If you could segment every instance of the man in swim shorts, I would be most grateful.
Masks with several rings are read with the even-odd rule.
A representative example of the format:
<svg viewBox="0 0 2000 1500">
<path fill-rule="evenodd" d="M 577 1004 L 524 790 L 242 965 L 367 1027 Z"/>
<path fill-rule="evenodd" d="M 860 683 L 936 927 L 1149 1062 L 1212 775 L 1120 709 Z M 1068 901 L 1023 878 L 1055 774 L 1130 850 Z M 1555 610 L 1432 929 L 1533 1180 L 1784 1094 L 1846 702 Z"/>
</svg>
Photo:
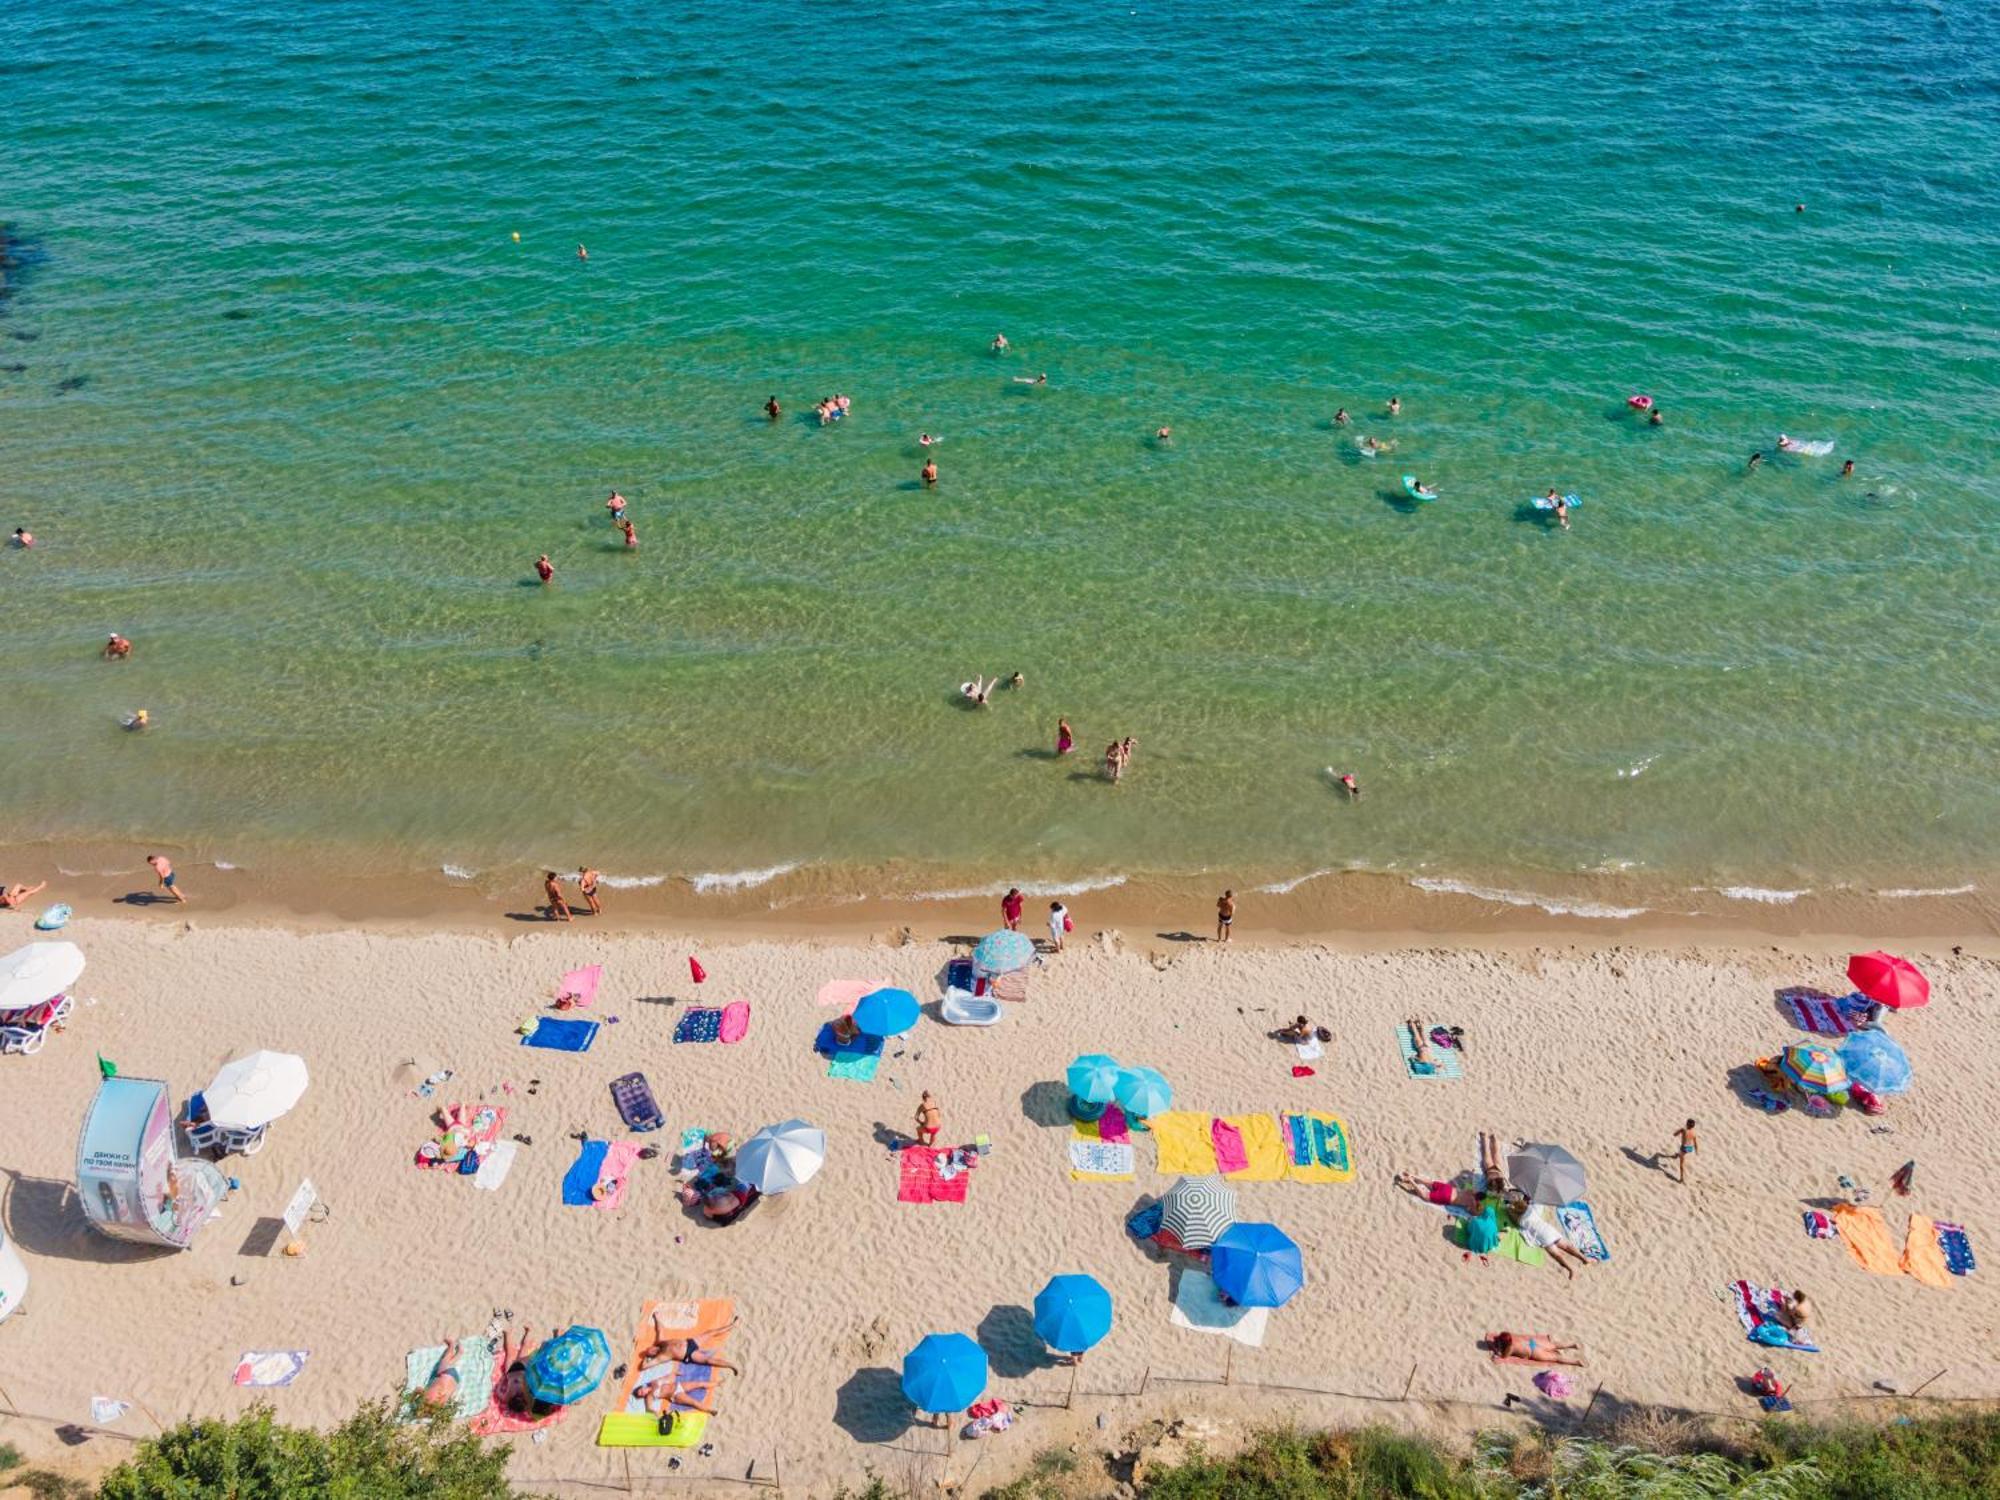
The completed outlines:
<svg viewBox="0 0 2000 1500">
<path fill-rule="evenodd" d="M 1683 1185 L 1686 1181 L 1686 1172 L 1689 1159 L 1698 1149 L 1695 1119 L 1688 1119 L 1683 1127 L 1675 1133 L 1677 1148 L 1676 1154 L 1677 1180 Z"/>
<path fill-rule="evenodd" d="M 581 867 L 576 875 L 579 891 L 585 900 L 592 915 L 601 914 L 601 903 L 597 894 L 601 875 L 595 868 Z"/>
<path fill-rule="evenodd" d="M 1226 943 L 1230 941 L 1235 913 L 1235 902 L 1232 889 L 1226 889 L 1217 902 L 1217 943 Z"/>
<path fill-rule="evenodd" d="M 935 489 L 938 481 L 938 469 L 934 460 L 927 459 L 920 472 L 920 476 L 923 486 L 927 489 Z"/>
<path fill-rule="evenodd" d="M 109 636 L 102 653 L 106 660 L 129 658 L 132 650 L 132 642 L 113 630 Z"/>
<path fill-rule="evenodd" d="M 173 896 L 175 902 L 184 904 L 187 898 L 178 888 L 175 874 L 172 864 L 165 856 L 155 854 L 148 857 L 146 862 L 155 872 L 159 886 Z"/>
</svg>

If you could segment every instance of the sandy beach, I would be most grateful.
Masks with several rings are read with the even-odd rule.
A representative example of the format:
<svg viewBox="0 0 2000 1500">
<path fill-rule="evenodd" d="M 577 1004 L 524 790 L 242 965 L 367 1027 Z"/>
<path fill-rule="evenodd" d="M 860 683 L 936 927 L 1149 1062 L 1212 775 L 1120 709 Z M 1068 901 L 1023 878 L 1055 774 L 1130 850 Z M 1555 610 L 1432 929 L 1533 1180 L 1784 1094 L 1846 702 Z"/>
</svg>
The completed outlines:
<svg viewBox="0 0 2000 1500">
<path fill-rule="evenodd" d="M 7 1439 L 32 1456 L 105 1467 L 152 1425 L 138 1408 L 81 1448 L 65 1448 L 57 1424 L 87 1424 L 93 1395 L 135 1402 L 167 1422 L 270 1400 L 285 1420 L 325 1424 L 400 1386 L 406 1351 L 513 1313 L 514 1324 L 595 1323 L 624 1360 L 644 1300 L 730 1297 L 740 1317 L 707 1458 L 688 1455 L 674 1482 L 779 1476 L 788 1494 L 826 1494 L 872 1469 L 896 1481 L 943 1473 L 944 1432 L 914 1418 L 896 1383 L 901 1357 L 927 1331 L 963 1330 L 986 1348 L 995 1392 L 1022 1409 L 1013 1433 L 960 1447 L 952 1471 L 987 1484 L 1052 1442 L 1108 1449 L 1150 1414 L 1392 1421 L 1457 1429 L 1498 1420 L 1507 1391 L 1538 1401 L 1523 1369 L 1492 1365 L 1474 1342 L 1493 1328 L 1545 1331 L 1581 1342 L 1606 1400 L 1749 1413 L 1735 1379 L 1775 1358 L 1803 1404 L 1937 1379 L 1927 1396 L 1990 1396 L 2000 1299 L 1982 1274 L 1939 1288 L 1862 1271 L 1837 1242 L 1807 1238 L 1801 1208 L 1837 1196 L 1842 1173 L 1870 1191 L 1898 1240 L 1910 1212 L 1964 1224 L 1984 1251 L 1997 1179 L 1984 1128 L 2000 1108 L 2000 1078 L 1983 1060 L 2000 1030 L 2000 968 L 1991 957 L 1912 949 L 1936 988 L 1929 1008 L 1891 1019 L 1918 1080 L 1881 1120 L 1767 1115 L 1740 1099 L 1730 1071 L 1797 1038 L 1772 996 L 1793 983 L 1838 989 L 1847 945 L 1357 948 L 1329 942 L 1169 942 L 1082 926 L 995 1029 L 949 1028 L 928 1013 L 867 1083 L 833 1078 L 811 1048 L 827 980 L 889 978 L 931 1003 L 961 924 L 934 921 L 903 943 L 792 935 L 722 941 L 538 927 L 483 933 L 301 929 L 155 908 L 133 918 L 79 917 L 66 933 L 90 956 L 74 1021 L 37 1056 L 0 1061 L 7 1224 L 34 1278 L 22 1312 L 0 1327 Z M 1307 1290 L 1270 1316 L 1261 1349 L 1169 1323 L 1178 1268 L 1139 1248 L 1121 1226 L 1136 1202 L 1169 1186 L 1142 1135 L 1133 1182 L 1071 1181 L 1061 1079 L 1072 1056 L 1097 1049 L 1165 1073 L 1179 1108 L 1226 1116 L 1309 1108 L 1345 1120 L 1357 1170 L 1352 1182 L 1242 1182 L 1240 1217 L 1276 1222 L 1303 1246 Z M 227 1059 L 261 1046 L 304 1055 L 313 1085 L 258 1155 L 223 1162 L 242 1185 L 188 1253 L 142 1252 L 88 1229 L 73 1196 L 78 1129 L 97 1082 L 96 1052 L 184 1097 Z M 1480 1129 L 1567 1145 L 1583 1162 L 1609 1259 L 1568 1280 L 1553 1267 L 1462 1259 L 1440 1211 L 1397 1191 L 1395 1171 L 1444 1178 L 1474 1166 Z M 827 1130 L 830 1156 L 818 1178 L 723 1230 L 693 1222 L 672 1196 L 669 1159 L 638 1163 L 617 1211 L 561 1204 L 576 1133 L 672 1146 L 690 1125 L 747 1134 L 797 1114 Z M 436 1103 L 504 1104 L 507 1133 L 531 1136 L 499 1192 L 411 1165 Z M 1117 1323 L 1081 1369 L 1073 1411 L 1061 1409 L 1071 1374 L 1044 1356 L 1026 1310 L 1045 1280 L 1090 1271 L 1113 1292 Z M 991 1136 L 962 1204 L 899 1204 L 891 1138 L 908 1130 L 920 1089 L 939 1096 L 946 1143 Z M 517 1477 L 558 1494 L 626 1481 L 626 1454 L 592 1445 L 611 1385 L 517 1452 Z M 1822 1353 L 1767 1355 L 1747 1342 L 1722 1289 L 1737 1278 L 1810 1290 Z M 519 1047 L 514 1028 L 545 1010 L 558 974 L 587 961 L 605 964 L 597 1043 L 581 1056 Z M 1397 1023 L 1411 1016 L 1466 1028 L 1462 1078 L 1412 1078 L 1397 1050 Z M 264 1253 L 272 1220 L 307 1176 L 327 1209 L 296 1260 Z M 738 1045 L 672 1043 L 679 1011 L 748 999 L 750 1031 Z M 668 1118 L 665 1132 L 631 1138 L 620 1128 L 606 1084 L 644 1070 Z M 258 1392 L 230 1383 L 244 1351 L 310 1349 L 292 1385 Z M 1308 1078 L 1269 1031 L 1302 1010 L 1335 1034 Z M 1702 1148 L 1685 1189 L 1658 1168 L 1686 1116 L 1700 1119 Z M 455 1073 L 431 1100 L 408 1089 L 410 1064 Z M 669 1475 L 664 1451 L 630 1453 L 635 1485 Z M 1889 1175 L 1914 1158 L 1917 1191 L 1893 1197 Z M 7 915 L 0 947 L 30 940 L 27 918 Z"/>
</svg>

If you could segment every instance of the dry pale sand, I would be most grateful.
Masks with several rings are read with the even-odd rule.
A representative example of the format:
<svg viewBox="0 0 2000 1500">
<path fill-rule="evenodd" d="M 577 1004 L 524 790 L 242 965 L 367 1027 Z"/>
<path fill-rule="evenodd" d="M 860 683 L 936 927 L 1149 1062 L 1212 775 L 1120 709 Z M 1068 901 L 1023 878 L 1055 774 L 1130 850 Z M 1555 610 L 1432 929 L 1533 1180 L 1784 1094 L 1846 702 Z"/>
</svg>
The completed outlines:
<svg viewBox="0 0 2000 1500">
<path fill-rule="evenodd" d="M 0 1326 L 0 1384 L 19 1412 L 0 1432 L 34 1456 L 62 1452 L 53 1424 L 86 1421 L 93 1393 L 142 1401 L 163 1418 L 242 1411 L 258 1395 L 230 1384 L 240 1351 L 310 1347 L 310 1365 L 293 1386 L 264 1393 L 285 1419 L 325 1424 L 399 1384 L 405 1350 L 512 1309 L 517 1320 L 595 1322 L 623 1345 L 647 1296 L 734 1296 L 742 1377 L 724 1387 L 713 1460 L 691 1459 L 677 1479 L 740 1477 L 779 1456 L 787 1493 L 820 1494 L 872 1467 L 893 1479 L 936 1474 L 942 1433 L 913 1423 L 896 1387 L 900 1357 L 925 1331 L 957 1328 L 982 1340 L 1001 1395 L 1059 1403 L 1070 1375 L 1044 1362 L 1025 1308 L 1051 1273 L 1087 1269 L 1114 1292 L 1118 1325 L 1084 1367 L 1076 1412 L 1032 1408 L 1008 1437 L 960 1448 L 982 1484 L 1051 1440 L 1107 1444 L 1148 1411 L 1443 1423 L 1494 1419 L 1503 1392 L 1532 1393 L 1524 1371 L 1490 1365 L 1473 1341 L 1493 1327 L 1551 1331 L 1583 1341 L 1606 1400 L 1747 1411 L 1734 1380 L 1761 1363 L 1717 1289 L 1740 1274 L 1810 1289 L 1824 1354 L 1777 1356 L 1806 1401 L 1943 1376 L 1927 1394 L 1994 1396 L 1998 1267 L 1940 1289 L 1868 1274 L 1801 1231 L 1801 1202 L 1830 1196 L 1842 1171 L 1871 1188 L 1898 1234 L 1910 1208 L 1968 1225 L 1980 1254 L 2000 1257 L 1992 1131 L 2000 1112 L 2000 965 L 1918 952 L 1936 987 L 1931 1008 L 1893 1021 L 1919 1079 L 1874 1136 L 1864 1118 L 1766 1117 L 1732 1095 L 1729 1070 L 1792 1037 L 1771 998 L 1782 983 L 1839 984 L 1837 954 L 1754 950 L 1343 953 L 1326 948 L 1175 945 L 1171 964 L 1080 932 L 996 1030 L 952 1030 L 926 1018 L 872 1085 L 832 1080 L 809 1049 L 823 980 L 887 975 L 930 999 L 947 949 L 769 942 L 697 949 L 710 973 L 701 1001 L 752 1000 L 755 1018 L 743 1045 L 668 1045 L 677 1010 L 691 995 L 684 941 L 552 929 L 494 937 L 192 928 L 160 909 L 139 920 L 78 919 L 69 931 L 91 958 L 75 1023 L 35 1058 L 0 1058 L 0 1137 L 8 1222 L 34 1277 L 24 1312 Z M 1244 1184 L 1243 1217 L 1273 1220 L 1305 1246 L 1309 1289 L 1274 1316 L 1261 1351 L 1169 1326 L 1170 1267 L 1136 1249 L 1121 1221 L 1140 1195 L 1165 1188 L 1143 1144 L 1136 1184 L 1073 1184 L 1066 1174 L 1059 1079 L 1072 1055 L 1098 1049 L 1164 1070 L 1184 1107 L 1231 1114 L 1294 1104 L 1331 1109 L 1349 1121 L 1361 1173 L 1348 1185 Z M 227 1162 L 244 1186 L 188 1254 L 141 1253 L 85 1227 L 71 1190 L 78 1128 L 96 1082 L 95 1050 L 185 1096 L 229 1056 L 260 1045 L 304 1054 L 314 1086 L 258 1157 Z M 691 1225 L 670 1195 L 666 1161 L 640 1164 L 622 1211 L 561 1207 L 557 1189 L 578 1129 L 618 1137 L 606 1082 L 631 1068 L 647 1071 L 670 1120 L 739 1133 L 798 1113 L 828 1129 L 832 1155 L 818 1180 L 725 1231 Z M 1471 1166 L 1480 1128 L 1568 1145 L 1585 1161 L 1612 1260 L 1568 1283 L 1555 1269 L 1465 1262 L 1444 1240 L 1442 1217 L 1392 1187 L 1397 1168 L 1444 1176 Z M 431 1107 L 391 1081 L 412 1057 L 456 1068 L 449 1096 L 503 1101 L 533 1142 L 498 1195 L 410 1166 Z M 886 1134 L 906 1127 L 921 1087 L 941 1096 L 948 1140 L 990 1133 L 995 1147 L 963 1206 L 899 1206 Z M 567 964 L 606 963 L 599 1044 L 581 1057 L 520 1048 L 513 1037 Z M 592 1446 L 602 1395 L 517 1455 L 517 1476 L 550 1491 L 625 1480 L 624 1458 Z M 1468 1028 L 1468 1076 L 1446 1083 L 1407 1077 L 1393 1032 L 1410 1014 Z M 247 1258 L 243 1246 L 309 1174 L 331 1211 L 300 1260 Z M 1316 1076 L 1298 1081 L 1268 1029 L 1302 1008 L 1337 1032 Z M 1651 1163 L 1686 1115 L 1700 1117 L 1704 1147 L 1688 1189 Z M 667 1474 L 663 1451 L 632 1454 L 634 1483 Z M 1915 1158 L 1916 1195 L 1891 1198 L 1889 1173 Z M 127 1444 L 100 1436 L 82 1452 L 111 1463 Z M 29 939 L 25 918 L 8 915 L 0 948 Z"/>
</svg>

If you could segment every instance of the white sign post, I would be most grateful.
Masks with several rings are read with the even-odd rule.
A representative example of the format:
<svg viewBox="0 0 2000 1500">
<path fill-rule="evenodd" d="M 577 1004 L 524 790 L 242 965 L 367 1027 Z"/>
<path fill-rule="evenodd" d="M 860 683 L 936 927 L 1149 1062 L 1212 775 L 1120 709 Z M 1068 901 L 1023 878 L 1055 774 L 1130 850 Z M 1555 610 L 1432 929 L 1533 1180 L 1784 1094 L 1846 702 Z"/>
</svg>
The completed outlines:
<svg viewBox="0 0 2000 1500">
<path fill-rule="evenodd" d="M 303 1179 L 282 1215 L 284 1225 L 291 1238 L 284 1251 L 287 1256 L 296 1257 L 303 1254 L 305 1247 L 299 1236 L 301 1229 L 317 1200 L 317 1190 L 311 1178 Z"/>
</svg>

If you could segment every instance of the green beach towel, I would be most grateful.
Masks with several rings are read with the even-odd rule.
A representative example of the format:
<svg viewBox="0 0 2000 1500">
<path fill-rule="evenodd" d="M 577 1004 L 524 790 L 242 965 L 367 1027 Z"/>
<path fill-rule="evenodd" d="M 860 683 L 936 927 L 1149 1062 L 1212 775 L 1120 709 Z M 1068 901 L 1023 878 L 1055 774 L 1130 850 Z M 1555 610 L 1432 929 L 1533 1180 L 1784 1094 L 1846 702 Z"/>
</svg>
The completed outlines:
<svg viewBox="0 0 2000 1500">
<path fill-rule="evenodd" d="M 495 1356 L 489 1339 L 483 1334 L 462 1336 L 458 1363 L 459 1383 L 453 1414 L 456 1420 L 468 1420 L 485 1409 L 492 1394 Z M 405 1402 L 404 1421 L 416 1420 L 419 1403 L 414 1399 L 429 1383 L 446 1346 L 441 1344 L 414 1349 L 408 1355 L 404 1391 L 409 1400 Z"/>
<path fill-rule="evenodd" d="M 1459 1048 L 1444 1048 L 1433 1043 L 1426 1045 L 1434 1066 L 1425 1070 L 1418 1064 L 1413 1043 L 1407 1026 L 1398 1025 L 1397 1030 L 1399 1045 L 1407 1069 L 1413 1077 L 1448 1079 L 1457 1079 L 1463 1076 L 1462 1058 Z"/>
<path fill-rule="evenodd" d="M 828 1077 L 858 1081 L 871 1081 L 875 1078 L 882 1057 L 879 1052 L 840 1053 L 831 1059 L 828 1069 Z"/>
<path fill-rule="evenodd" d="M 1545 1264 L 1547 1257 L 1546 1252 L 1527 1241 L 1517 1228 L 1510 1226 L 1501 1232 L 1495 1253 L 1525 1265 L 1533 1266 Z"/>
<path fill-rule="evenodd" d="M 597 1446 L 616 1447 L 658 1447 L 687 1448 L 697 1446 L 703 1439 L 709 1414 L 701 1412 L 677 1412 L 670 1434 L 663 1435 L 658 1432 L 658 1417 L 643 1413 L 609 1412 L 602 1417 L 597 1439 Z"/>
</svg>

